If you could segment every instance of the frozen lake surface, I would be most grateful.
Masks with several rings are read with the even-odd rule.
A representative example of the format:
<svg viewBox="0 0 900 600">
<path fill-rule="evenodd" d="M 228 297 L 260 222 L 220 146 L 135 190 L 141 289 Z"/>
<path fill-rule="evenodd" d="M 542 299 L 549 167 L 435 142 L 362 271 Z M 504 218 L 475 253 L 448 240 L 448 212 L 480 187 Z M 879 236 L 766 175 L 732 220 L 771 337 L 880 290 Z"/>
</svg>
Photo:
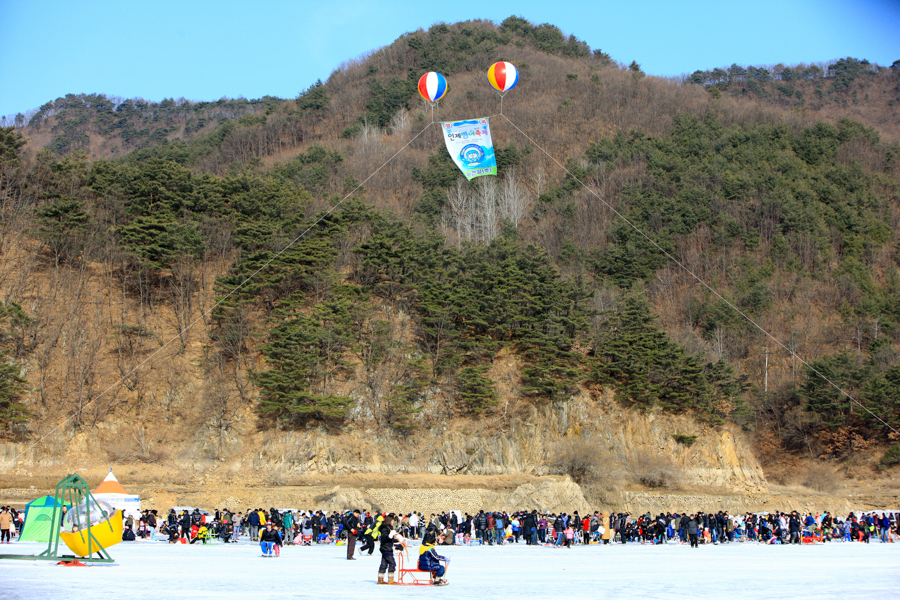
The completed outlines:
<svg viewBox="0 0 900 600">
<path fill-rule="evenodd" d="M 172 545 L 162 542 L 124 542 L 109 549 L 116 564 L 81 568 L 67 568 L 41 561 L 0 560 L 0 598 L 7 600 L 70 599 L 249 598 L 393 598 L 397 597 L 488 598 L 498 597 L 521 598 L 750 598 L 900 598 L 900 544 L 831 543 L 813 546 L 764 546 L 751 543 L 691 548 L 679 545 L 578 546 L 570 550 L 517 544 L 500 547 L 441 547 L 439 553 L 451 558 L 447 587 L 375 586 L 380 554 L 347 562 L 345 546 L 285 547 L 280 558 L 262 558 L 257 544 Z M 0 553 L 37 554 L 47 545 L 34 543 L 14 543 L 0 547 Z M 413 560 L 419 555 L 417 546 L 409 550 Z"/>
</svg>

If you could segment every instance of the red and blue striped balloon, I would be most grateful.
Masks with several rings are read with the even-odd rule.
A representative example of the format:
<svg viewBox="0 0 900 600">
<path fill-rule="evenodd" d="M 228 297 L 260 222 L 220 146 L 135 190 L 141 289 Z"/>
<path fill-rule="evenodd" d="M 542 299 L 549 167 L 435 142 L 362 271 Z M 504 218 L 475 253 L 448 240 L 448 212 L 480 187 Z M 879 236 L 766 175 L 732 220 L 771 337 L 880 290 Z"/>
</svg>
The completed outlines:
<svg viewBox="0 0 900 600">
<path fill-rule="evenodd" d="M 439 73 L 435 72 L 428 72 L 421 77 L 418 83 L 418 90 L 423 99 L 429 102 L 437 102 L 444 96 L 447 90 L 447 83 L 445 77 Z"/>
<path fill-rule="evenodd" d="M 489 83 L 497 90 L 502 93 L 509 92 L 518 82 L 518 72 L 515 66 L 508 62 L 496 62 L 488 70 L 487 75 Z"/>
</svg>

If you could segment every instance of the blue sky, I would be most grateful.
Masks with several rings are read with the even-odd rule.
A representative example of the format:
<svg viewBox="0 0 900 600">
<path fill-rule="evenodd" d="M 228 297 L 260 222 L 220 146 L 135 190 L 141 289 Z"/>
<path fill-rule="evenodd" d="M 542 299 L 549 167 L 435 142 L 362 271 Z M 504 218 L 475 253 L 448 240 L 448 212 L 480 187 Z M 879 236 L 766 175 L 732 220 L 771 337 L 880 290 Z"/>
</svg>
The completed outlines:
<svg viewBox="0 0 900 600">
<path fill-rule="evenodd" d="M 96 93 L 157 101 L 167 97 L 214 101 L 222 96 L 256 98 L 267 95 L 291 98 L 345 61 L 390 43 L 404 33 L 439 23 L 483 18 L 498 22 L 513 14 L 537 24 L 548 22 L 627 63 L 636 60 L 648 74 L 670 76 L 731 64 L 756 65 L 826 61 L 849 56 L 887 65 L 900 58 L 900 3 L 896 0 L 762 0 L 738 3 L 716 1 L 592 0 L 557 2 L 523 0 L 482 3 L 436 2 L 399 0 L 388 3 L 352 0 L 317 2 L 276 0 L 232 1 L 155 0 L 151 2 L 44 0 L 0 0 L 0 116 L 23 112 L 68 93 Z"/>
</svg>

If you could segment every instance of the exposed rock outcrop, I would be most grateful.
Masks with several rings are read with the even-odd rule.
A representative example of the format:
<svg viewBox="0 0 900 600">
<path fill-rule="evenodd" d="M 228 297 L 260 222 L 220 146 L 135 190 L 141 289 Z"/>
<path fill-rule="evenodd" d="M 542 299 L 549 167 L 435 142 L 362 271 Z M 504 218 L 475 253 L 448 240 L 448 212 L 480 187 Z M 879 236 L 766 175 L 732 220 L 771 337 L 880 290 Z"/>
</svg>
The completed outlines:
<svg viewBox="0 0 900 600">
<path fill-rule="evenodd" d="M 239 485 L 304 486 L 307 475 L 385 474 L 422 474 L 484 476 L 540 476 L 561 474 L 552 466 L 560 439 L 577 439 L 597 450 L 602 459 L 596 461 L 615 481 L 626 483 L 636 481 L 627 468 L 638 454 L 658 456 L 678 467 L 677 483 L 680 487 L 701 486 L 729 493 L 759 494 L 767 489 L 766 479 L 744 436 L 735 426 L 713 428 L 686 415 L 646 413 L 622 407 L 613 401 L 611 390 L 580 393 L 565 401 L 539 403 L 523 402 L 506 416 L 499 410 L 481 419 L 440 420 L 433 417 L 408 438 L 389 435 L 374 425 L 353 422 L 339 433 L 316 429 L 276 433 L 252 430 L 230 432 L 225 444 L 199 432 L 181 445 L 154 446 L 165 450 L 167 458 L 157 464 L 161 468 L 174 467 L 179 476 L 171 483 L 209 485 L 226 479 Z M 65 469 L 93 467 L 96 463 L 109 464 L 117 440 L 136 438 L 125 425 L 103 424 L 89 434 L 84 433 L 53 442 L 54 452 L 28 453 L 16 460 L 26 447 L 14 444 L 0 445 L 0 469 L 20 472 L 35 465 Z M 554 511 L 586 507 L 581 491 L 560 483 L 532 484 L 519 486 L 511 495 L 512 501 L 470 493 L 468 497 L 435 498 L 443 511 L 449 501 L 457 506 L 531 507 Z M 342 498 L 333 505 L 393 506 L 389 498 L 374 492 L 368 496 Z M 274 492 L 267 506 L 288 506 L 292 499 Z M 149 452 L 137 447 L 129 450 L 129 456 Z M 315 495 L 293 501 L 316 503 Z"/>
<path fill-rule="evenodd" d="M 765 490 L 767 485 L 763 471 L 743 434 L 735 427 L 712 428 L 686 415 L 641 412 L 623 408 L 613 401 L 609 393 L 594 398 L 585 391 L 567 401 L 530 405 L 527 416 L 496 424 L 487 421 L 458 423 L 445 430 L 434 428 L 417 433 L 414 438 L 402 441 L 362 430 L 350 431 L 338 436 L 315 432 L 289 432 L 270 439 L 252 461 L 253 467 L 284 477 L 312 473 L 335 474 L 360 473 L 407 473 L 424 472 L 447 475 L 551 474 L 549 463 L 558 441 L 567 436 L 582 437 L 609 456 L 609 468 L 622 471 L 617 465 L 626 465 L 638 452 L 664 456 L 680 468 L 680 484 L 716 487 L 731 491 L 758 492 Z M 690 445 L 679 443 L 675 436 L 697 436 Z"/>
</svg>

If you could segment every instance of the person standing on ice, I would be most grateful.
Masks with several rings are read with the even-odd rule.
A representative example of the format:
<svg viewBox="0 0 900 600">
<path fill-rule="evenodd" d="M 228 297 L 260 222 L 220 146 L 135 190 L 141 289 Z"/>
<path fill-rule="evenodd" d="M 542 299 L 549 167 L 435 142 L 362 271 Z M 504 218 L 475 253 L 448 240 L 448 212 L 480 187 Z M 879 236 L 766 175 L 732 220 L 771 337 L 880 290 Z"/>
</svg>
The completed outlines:
<svg viewBox="0 0 900 600">
<path fill-rule="evenodd" d="M 355 510 L 345 518 L 344 525 L 347 535 L 347 552 L 346 556 L 347 560 L 355 560 L 354 556 L 353 556 L 356 549 L 356 541 L 358 530 L 360 526 L 359 522 L 360 510 Z"/>
<path fill-rule="evenodd" d="M 601 530 L 600 536 L 603 544 L 606 545 L 610 544 L 613 537 L 613 530 L 611 518 L 611 513 L 601 513 L 599 515 L 601 522 L 599 530 Z"/>
<path fill-rule="evenodd" d="M 698 533 L 700 520 L 698 516 L 694 515 L 688 520 L 687 527 L 687 532 L 690 543 L 690 548 L 698 548 Z"/>
<path fill-rule="evenodd" d="M 473 525 L 476 531 L 476 536 L 481 540 L 481 544 L 484 545 L 487 543 L 487 528 L 488 520 L 483 510 L 481 510 L 475 517 L 473 521 Z"/>
<path fill-rule="evenodd" d="M 556 548 L 562 547 L 562 545 L 565 539 L 565 530 L 566 524 L 562 512 L 554 521 L 553 525 L 554 531 L 557 535 L 557 539 L 555 545 Z"/>
<path fill-rule="evenodd" d="M 4 506 L 0 512 L 0 544 L 4 541 L 8 544 L 10 544 L 10 532 L 13 520 L 12 515 L 8 507 Z"/>
<path fill-rule="evenodd" d="M 183 541 L 181 542 L 185 544 L 190 541 L 191 533 L 191 518 L 187 511 L 183 509 L 180 521 L 180 537 Z"/>
<path fill-rule="evenodd" d="M 248 516 L 249 536 L 251 541 L 256 541 L 258 536 L 260 524 L 260 518 L 258 512 L 252 510 L 248 512 Z"/>
<path fill-rule="evenodd" d="M 417 513 L 414 511 L 410 513 L 408 522 L 411 536 L 417 538 L 419 537 L 419 518 Z"/>
<path fill-rule="evenodd" d="M 789 522 L 790 544 L 801 544 L 800 535 L 800 531 L 801 525 L 799 515 L 794 511 L 792 511 Z"/>
<path fill-rule="evenodd" d="M 291 544 L 294 537 L 293 529 L 294 523 L 294 517 L 292 511 L 288 510 L 282 517 L 282 523 L 284 534 L 284 544 Z"/>
<path fill-rule="evenodd" d="M 402 551 L 405 547 L 406 540 L 396 531 L 393 528 L 393 523 L 396 516 L 392 513 L 386 516 L 379 529 L 378 537 L 380 550 L 382 557 L 378 572 L 377 584 L 395 584 L 394 580 L 396 569 L 396 561 L 394 557 L 394 552 L 395 546 Z"/>
<path fill-rule="evenodd" d="M 241 532 L 241 525 L 243 518 L 242 512 L 238 512 L 237 514 L 232 517 L 232 536 L 231 543 L 237 543 L 239 539 Z"/>
</svg>

